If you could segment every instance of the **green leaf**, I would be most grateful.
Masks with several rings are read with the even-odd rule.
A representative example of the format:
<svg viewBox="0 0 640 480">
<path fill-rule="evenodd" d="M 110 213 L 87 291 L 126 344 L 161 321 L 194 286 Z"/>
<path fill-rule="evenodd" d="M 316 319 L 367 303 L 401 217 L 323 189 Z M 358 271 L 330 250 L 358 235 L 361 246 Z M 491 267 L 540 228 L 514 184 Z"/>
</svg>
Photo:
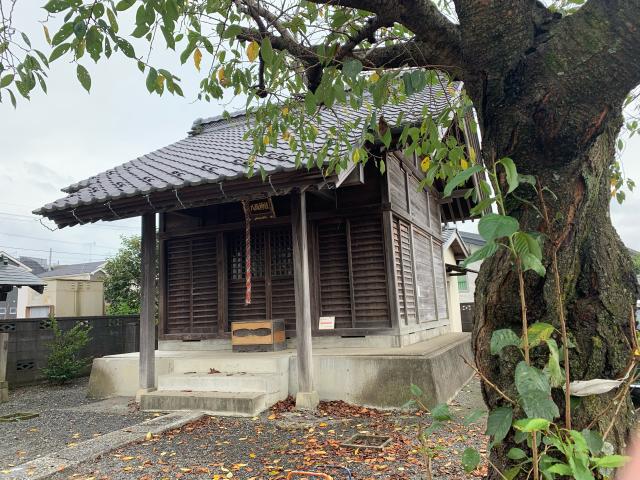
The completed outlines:
<svg viewBox="0 0 640 480">
<path fill-rule="evenodd" d="M 86 68 L 78 63 L 77 68 L 77 77 L 83 87 L 89 92 L 91 87 L 91 78 Z"/>
<path fill-rule="evenodd" d="M 305 110 L 308 115 L 313 115 L 316 111 L 316 100 L 315 96 L 312 92 L 308 92 L 305 96 L 304 102 L 305 106 Z"/>
<path fill-rule="evenodd" d="M 513 217 L 491 213 L 482 217 L 479 222 L 478 227 L 479 234 L 488 242 L 504 237 L 508 237 L 515 233 L 519 228 L 519 221 Z"/>
<path fill-rule="evenodd" d="M 544 277 L 546 273 L 546 269 L 542 264 L 539 258 L 535 257 L 532 253 L 526 253 L 520 257 L 521 259 L 523 271 L 534 270 L 539 276 Z"/>
<path fill-rule="evenodd" d="M 53 37 L 51 41 L 51 45 L 55 46 L 61 43 L 71 35 L 74 31 L 74 22 L 68 22 L 63 25 Z"/>
<path fill-rule="evenodd" d="M 116 42 L 116 43 L 121 50 L 127 57 L 131 58 L 135 58 L 135 52 L 133 46 L 126 40 L 122 38 L 118 38 Z"/>
<path fill-rule="evenodd" d="M 544 471 L 555 474 L 568 476 L 571 475 L 571 468 L 569 465 L 562 463 L 556 463 Z"/>
<path fill-rule="evenodd" d="M 461 458 L 461 462 L 465 472 L 469 473 L 477 468 L 481 460 L 480 454 L 473 448 L 469 447 L 464 450 Z"/>
<path fill-rule="evenodd" d="M 12 74 L 8 74 L 0 79 L 0 88 L 2 88 L 6 87 L 11 84 L 14 78 L 14 75 Z"/>
<path fill-rule="evenodd" d="M 548 429 L 551 423 L 549 420 L 542 418 L 529 418 L 525 419 L 518 420 L 514 423 L 514 427 L 518 430 L 529 433 L 536 431 L 540 431 Z"/>
<path fill-rule="evenodd" d="M 363 66 L 359 60 L 355 59 L 348 59 L 343 65 L 342 69 L 343 75 L 351 80 L 355 80 L 356 78 L 362 70 Z"/>
<path fill-rule="evenodd" d="M 507 457 L 512 460 L 520 460 L 528 457 L 527 456 L 526 454 L 522 449 L 514 447 L 509 450 L 507 454 Z"/>
<path fill-rule="evenodd" d="M 602 437 L 599 432 L 591 430 L 585 429 L 581 431 L 583 438 L 584 438 L 591 453 L 594 455 L 601 453 L 604 446 L 604 442 Z"/>
<path fill-rule="evenodd" d="M 442 403 L 437 405 L 431 410 L 431 414 L 433 418 L 439 421 L 444 421 L 451 420 L 452 417 L 447 404 L 446 403 Z"/>
<path fill-rule="evenodd" d="M 593 480 L 594 476 L 588 467 L 588 457 L 584 456 L 575 455 L 568 458 L 568 462 L 571 468 L 572 475 L 575 480 Z"/>
<path fill-rule="evenodd" d="M 542 251 L 538 239 L 534 237 L 534 236 L 524 232 L 516 232 L 513 237 L 514 244 L 516 251 L 519 255 L 523 255 L 529 253 L 540 259 L 542 258 Z"/>
<path fill-rule="evenodd" d="M 418 386 L 414 384 L 411 384 L 410 388 L 411 394 L 417 397 L 421 397 L 423 394 L 423 393 L 422 389 Z"/>
<path fill-rule="evenodd" d="M 557 388 L 562 386 L 565 382 L 564 372 L 560 366 L 560 359 L 559 350 L 556 341 L 553 339 L 548 339 L 547 344 L 550 354 L 547 364 L 544 370 L 548 376 L 552 387 Z"/>
<path fill-rule="evenodd" d="M 515 466 L 508 469 L 504 472 L 504 475 L 507 480 L 512 480 L 517 477 L 521 470 L 521 466 Z"/>
<path fill-rule="evenodd" d="M 260 51 L 261 56 L 264 61 L 266 65 L 271 65 L 273 61 L 274 53 L 273 48 L 270 41 L 268 37 L 262 39 Z"/>
<path fill-rule="evenodd" d="M 515 382 L 519 395 L 526 395 L 531 392 L 537 391 L 549 394 L 551 393 L 551 388 L 548 380 L 545 374 L 540 370 L 534 367 L 527 365 L 524 361 L 520 361 L 516 367 L 515 374 Z"/>
<path fill-rule="evenodd" d="M 618 455 L 609 455 L 607 456 L 593 459 L 593 461 L 597 467 L 606 468 L 618 468 L 625 465 L 632 458 L 628 456 Z"/>
<path fill-rule="evenodd" d="M 502 165 L 505 169 L 508 186 L 508 193 L 512 192 L 517 188 L 519 184 L 519 180 L 516 166 L 514 162 L 511 158 L 505 157 L 500 159 L 497 163 Z"/>
<path fill-rule="evenodd" d="M 480 261 L 492 256 L 496 253 L 498 249 L 498 245 L 494 242 L 488 242 L 485 246 L 479 249 L 474 252 L 462 262 L 462 266 L 465 267 L 475 262 Z"/>
<path fill-rule="evenodd" d="M 499 444 L 506 436 L 510 429 L 513 417 L 513 412 L 511 407 L 499 407 L 489 412 L 486 434 L 493 436 L 492 444 L 495 445 Z"/>
<path fill-rule="evenodd" d="M 496 355 L 500 354 L 505 347 L 510 346 L 520 346 L 521 342 L 520 338 L 513 330 L 509 329 L 501 329 L 499 330 L 495 330 L 492 335 L 490 345 L 491 350 L 491 354 Z"/>
<path fill-rule="evenodd" d="M 528 418 L 542 418 L 551 421 L 559 416 L 559 409 L 548 393 L 541 391 L 533 390 L 519 396 L 520 402 Z"/>
<path fill-rule="evenodd" d="M 69 2 L 65 0 L 51 0 L 42 7 L 50 13 L 57 13 L 65 10 L 69 8 L 70 6 Z"/>
<path fill-rule="evenodd" d="M 52 62 L 57 59 L 63 55 L 70 49 L 71 45 L 70 43 L 64 43 L 59 45 L 52 51 L 52 52 L 49 58 L 49 62 Z"/>
<path fill-rule="evenodd" d="M 528 342 L 530 347 L 534 347 L 546 341 L 550 338 L 554 331 L 554 326 L 543 322 L 536 322 L 528 328 L 527 332 L 528 334 Z"/>
<path fill-rule="evenodd" d="M 464 170 L 460 172 L 456 175 L 450 180 L 448 182 L 444 189 L 443 194 L 444 197 L 449 197 L 453 192 L 455 188 L 463 184 L 476 173 L 481 172 L 484 168 L 483 166 L 478 164 Z"/>
<path fill-rule="evenodd" d="M 155 68 L 151 67 L 147 75 L 146 82 L 146 86 L 149 92 L 151 93 L 155 91 L 157 86 L 156 82 L 158 77 L 157 72 Z"/>
<path fill-rule="evenodd" d="M 107 9 L 107 15 L 111 29 L 114 34 L 117 34 L 119 30 L 119 25 L 118 25 L 115 13 L 110 9 Z"/>
<path fill-rule="evenodd" d="M 124 11 L 128 9 L 135 4 L 135 0 L 121 0 L 121 1 L 117 3 L 115 7 L 117 11 Z"/>
</svg>

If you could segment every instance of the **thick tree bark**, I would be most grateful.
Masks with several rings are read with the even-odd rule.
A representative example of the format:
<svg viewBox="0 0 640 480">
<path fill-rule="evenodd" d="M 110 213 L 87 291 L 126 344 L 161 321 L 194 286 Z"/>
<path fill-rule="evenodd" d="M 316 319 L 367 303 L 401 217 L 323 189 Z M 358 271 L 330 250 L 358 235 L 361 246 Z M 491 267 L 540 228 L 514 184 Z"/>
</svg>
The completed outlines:
<svg viewBox="0 0 640 480">
<path fill-rule="evenodd" d="M 611 113 L 590 147 L 570 158 L 546 159 L 544 146 L 506 152 L 498 146 L 505 144 L 500 137 L 513 129 L 513 124 L 496 122 L 489 130 L 493 135 L 484 139 L 487 150 L 495 159 L 510 153 L 516 162 L 520 173 L 536 175 L 543 186 L 554 194 L 545 194 L 551 225 L 549 229 L 535 208 L 520 201 L 511 201 L 508 213 L 519 219 L 523 230 L 543 232 L 546 236 L 543 258 L 548 274 L 543 279 L 532 272 L 526 274 L 526 295 L 529 324 L 539 321 L 551 323 L 559 328 L 558 306 L 554 278 L 551 272 L 551 250 L 557 245 L 558 262 L 569 337 L 577 346 L 569 351 L 571 380 L 602 378 L 614 379 L 623 376 L 631 356 L 631 339 L 630 319 L 637 296 L 637 286 L 630 258 L 611 223 L 608 205 L 611 199 L 609 169 L 614 159 L 616 138 L 622 123 L 620 109 Z M 500 358 L 491 354 L 489 348 L 491 335 L 496 329 L 509 328 L 521 333 L 521 321 L 517 274 L 506 253 L 501 252 L 483 263 L 476 286 L 474 344 L 477 364 L 483 374 L 515 399 L 516 395 L 513 381 L 515 365 L 521 358 L 507 356 Z M 628 397 L 614 420 L 610 411 L 597 420 L 596 428 L 603 433 L 612 420 L 615 424 L 607 439 L 617 448 L 623 447 L 632 424 L 632 407 Z M 573 411 L 573 428 L 579 430 L 586 427 L 612 398 L 616 391 L 605 395 L 586 397 Z M 515 445 L 511 437 L 503 445 L 492 452 L 492 462 L 503 469 L 509 463 L 505 453 Z M 502 405 L 504 400 L 484 384 L 483 393 L 487 405 L 492 408 Z M 536 193 L 529 185 L 518 188 L 516 194 L 540 208 Z M 532 362 L 541 368 L 547 356 L 546 347 L 538 347 L 532 351 Z M 562 391 L 558 389 L 553 397 L 563 413 L 564 401 Z M 529 138 L 523 144 L 531 146 L 535 139 Z M 494 471 L 489 478 L 500 478 Z"/>
</svg>

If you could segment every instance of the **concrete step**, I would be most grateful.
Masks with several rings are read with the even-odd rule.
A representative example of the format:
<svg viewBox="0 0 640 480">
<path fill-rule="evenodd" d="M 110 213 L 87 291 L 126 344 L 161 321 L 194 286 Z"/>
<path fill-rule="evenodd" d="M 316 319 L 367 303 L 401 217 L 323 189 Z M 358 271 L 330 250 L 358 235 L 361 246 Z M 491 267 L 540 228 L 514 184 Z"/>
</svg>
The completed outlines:
<svg viewBox="0 0 640 480">
<path fill-rule="evenodd" d="M 177 373 L 209 372 L 211 368 L 224 373 L 275 373 L 288 372 L 290 353 L 285 352 L 279 353 L 230 353 L 223 356 L 207 357 L 181 357 L 172 359 L 172 372 Z"/>
<path fill-rule="evenodd" d="M 158 376 L 158 390 L 172 390 L 181 391 L 185 390 L 196 391 L 223 392 L 252 392 L 275 393 L 284 388 L 288 391 L 288 384 L 283 385 L 283 379 L 288 380 L 282 375 L 267 373 L 216 373 L 212 374 L 204 373 L 174 373 Z"/>
<path fill-rule="evenodd" d="M 140 402 L 141 409 L 147 411 L 169 411 L 196 410 L 223 416 L 229 416 L 252 417 L 257 415 L 268 407 L 266 403 L 266 396 L 264 392 L 209 392 L 166 390 L 160 390 L 141 395 Z"/>
</svg>

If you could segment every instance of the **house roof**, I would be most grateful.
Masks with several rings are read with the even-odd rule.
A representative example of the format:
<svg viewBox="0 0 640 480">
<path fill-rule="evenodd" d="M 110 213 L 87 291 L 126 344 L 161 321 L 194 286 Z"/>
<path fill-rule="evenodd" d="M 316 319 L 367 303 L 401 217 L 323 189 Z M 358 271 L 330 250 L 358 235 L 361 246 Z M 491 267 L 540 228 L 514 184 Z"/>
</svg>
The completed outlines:
<svg viewBox="0 0 640 480">
<path fill-rule="evenodd" d="M 8 258 L 3 255 L 0 255 L 0 287 L 29 286 L 41 292 L 45 285 L 43 281 L 23 267 L 17 266 L 10 263 Z"/>
<path fill-rule="evenodd" d="M 461 232 L 455 228 L 444 228 L 442 232 L 443 238 L 443 249 L 452 248 L 457 257 L 466 258 L 470 253 L 465 243 L 462 239 L 460 235 Z"/>
<path fill-rule="evenodd" d="M 243 177 L 247 171 L 247 161 L 253 146 L 252 141 L 243 137 L 250 127 L 246 113 L 239 112 L 228 118 L 217 117 L 196 120 L 187 138 L 71 185 L 63 189 L 68 195 L 38 209 L 33 213 L 47 216 L 63 226 L 82 222 L 75 213 L 77 208 L 92 205 L 106 205 L 105 219 L 119 218 L 110 202 L 133 197 L 145 197 L 153 208 L 149 195 L 156 192 L 175 192 L 179 202 L 178 190 L 186 187 L 210 183 L 220 183 L 224 181 Z M 427 106 L 431 114 L 436 115 L 442 112 L 449 102 L 450 94 L 445 86 L 438 83 L 408 97 L 400 105 L 385 105 L 380 112 L 390 126 L 395 126 L 401 117 L 401 124 L 416 123 L 422 120 L 422 108 Z M 370 112 L 371 104 L 365 100 L 363 107 L 356 110 L 348 106 L 320 107 L 318 114 L 318 134 L 314 144 L 306 145 L 313 151 L 325 144 L 332 127 L 338 127 L 347 120 L 352 121 L 356 118 L 365 118 Z M 262 166 L 267 174 L 296 170 L 296 152 L 290 149 L 287 142 L 282 141 L 275 145 L 268 146 L 265 154 L 257 157 L 255 161 L 255 170 Z M 354 144 L 362 142 L 363 132 L 353 132 L 351 136 Z M 68 212 L 63 220 L 59 219 L 62 211 Z"/>
<path fill-rule="evenodd" d="M 463 241 L 467 244 L 471 244 L 479 246 L 484 246 L 487 242 L 478 234 L 474 233 L 460 230 L 459 234 Z"/>
<path fill-rule="evenodd" d="M 32 257 L 20 256 L 19 260 L 26 266 L 27 266 L 34 275 L 37 275 L 47 270 L 45 266 L 48 262 L 44 259 L 40 259 Z"/>
<path fill-rule="evenodd" d="M 101 269 L 106 262 L 104 261 L 99 261 L 97 262 L 91 262 L 57 266 L 50 270 L 43 272 L 38 275 L 41 278 L 63 277 L 86 274 L 92 274 Z"/>
</svg>

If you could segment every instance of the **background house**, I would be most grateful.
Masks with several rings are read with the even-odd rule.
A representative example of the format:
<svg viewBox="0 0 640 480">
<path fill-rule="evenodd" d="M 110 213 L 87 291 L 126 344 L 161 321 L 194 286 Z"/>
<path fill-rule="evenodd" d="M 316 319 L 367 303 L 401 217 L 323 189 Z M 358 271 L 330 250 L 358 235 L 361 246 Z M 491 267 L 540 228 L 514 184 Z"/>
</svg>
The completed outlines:
<svg viewBox="0 0 640 480">
<path fill-rule="evenodd" d="M 18 318 L 18 294 L 19 290 L 18 287 L 13 287 L 7 294 L 5 301 L 0 301 L 0 320 Z M 20 260 L 13 257 L 2 251 L 0 251 L 0 257 L 7 261 L 8 264 L 21 269 L 29 273 L 37 274 L 37 272 L 33 272 L 29 266 Z"/>
<path fill-rule="evenodd" d="M 61 317 L 90 316 L 104 315 L 105 310 L 104 301 L 104 279 L 106 274 L 103 269 L 105 261 L 66 265 L 60 265 L 48 270 L 39 273 L 38 275 L 46 284 L 43 294 L 24 289 L 18 293 L 17 312 L 19 318 L 36 318 L 47 317 L 52 314 Z"/>
<path fill-rule="evenodd" d="M 463 275 L 457 277 L 461 315 L 462 327 L 462 331 L 469 332 L 473 331 L 473 312 L 474 304 L 475 284 L 478 272 L 483 261 L 477 261 L 468 265 L 469 271 Z M 486 242 L 479 234 L 463 231 L 459 231 L 459 234 L 466 246 L 470 254 L 482 248 Z"/>
<path fill-rule="evenodd" d="M 459 285 L 459 278 L 467 275 L 467 270 L 458 265 L 471 253 L 462 239 L 459 231 L 455 228 L 445 228 L 443 231 L 443 242 L 444 258 L 446 271 L 447 293 L 451 324 L 451 331 L 456 332 L 464 332 L 462 323 Z"/>
</svg>

